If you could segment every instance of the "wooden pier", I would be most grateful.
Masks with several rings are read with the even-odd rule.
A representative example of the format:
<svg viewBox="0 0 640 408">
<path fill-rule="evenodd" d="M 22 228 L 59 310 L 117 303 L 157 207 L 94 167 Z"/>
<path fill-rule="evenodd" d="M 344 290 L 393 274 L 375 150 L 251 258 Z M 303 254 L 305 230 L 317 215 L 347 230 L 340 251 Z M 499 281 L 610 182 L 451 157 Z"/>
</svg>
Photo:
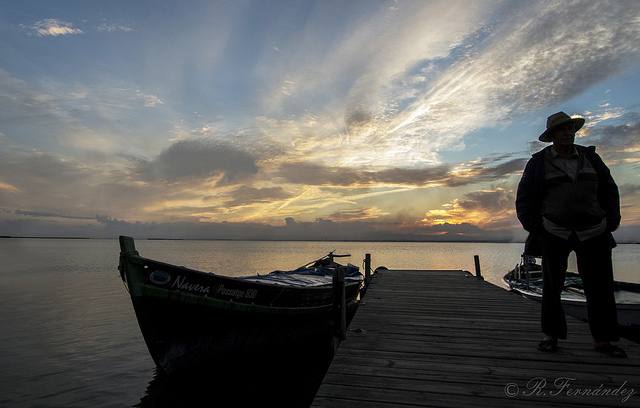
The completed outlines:
<svg viewBox="0 0 640 408">
<path fill-rule="evenodd" d="M 640 406 L 640 345 L 623 339 L 617 343 L 627 351 L 628 359 L 611 358 L 592 351 L 592 341 L 587 323 L 567 316 L 568 338 L 560 341 L 558 353 L 539 352 L 536 347 L 540 337 L 540 304 L 486 282 L 465 271 L 382 270 L 373 276 L 363 301 L 351 323 L 313 402 L 312 407 L 391 407 L 414 406 L 447 407 L 571 407 Z"/>
</svg>

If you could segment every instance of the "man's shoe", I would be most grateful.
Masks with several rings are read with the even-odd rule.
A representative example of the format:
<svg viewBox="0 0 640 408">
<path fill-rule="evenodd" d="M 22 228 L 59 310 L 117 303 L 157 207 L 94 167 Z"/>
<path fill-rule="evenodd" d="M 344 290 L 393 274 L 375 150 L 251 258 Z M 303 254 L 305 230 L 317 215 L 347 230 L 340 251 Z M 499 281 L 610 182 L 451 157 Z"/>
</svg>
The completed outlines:
<svg viewBox="0 0 640 408">
<path fill-rule="evenodd" d="M 594 349 L 599 352 L 607 355 L 611 357 L 622 358 L 627 358 L 626 352 L 621 348 L 612 344 L 608 343 L 603 345 L 594 346 Z"/>
<path fill-rule="evenodd" d="M 546 352 L 556 352 L 557 350 L 557 339 L 545 339 L 541 341 L 540 341 L 538 345 L 538 350 Z"/>
</svg>

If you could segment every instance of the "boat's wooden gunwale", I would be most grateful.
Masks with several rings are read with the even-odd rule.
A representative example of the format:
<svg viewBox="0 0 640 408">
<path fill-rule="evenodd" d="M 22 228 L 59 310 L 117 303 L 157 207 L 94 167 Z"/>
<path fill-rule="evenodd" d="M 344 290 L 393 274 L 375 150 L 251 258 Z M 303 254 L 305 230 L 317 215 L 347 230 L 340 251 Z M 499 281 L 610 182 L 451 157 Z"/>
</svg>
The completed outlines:
<svg viewBox="0 0 640 408">
<path fill-rule="evenodd" d="M 145 284 L 138 284 L 141 290 L 142 296 L 147 297 L 163 298 L 173 302 L 197 305 L 221 309 L 231 312 L 277 314 L 297 314 L 323 313 L 331 311 L 334 307 L 332 303 L 319 306 L 305 307 L 296 307 L 266 306 L 257 304 L 243 303 L 223 300 L 212 297 L 205 297 L 184 292 L 175 292 Z M 349 307 L 355 302 L 348 302 Z"/>
<path fill-rule="evenodd" d="M 239 282 L 260 288 L 267 288 L 271 289 L 276 288 L 281 288 L 289 290 L 304 291 L 324 291 L 331 290 L 332 286 L 328 285 L 323 286 L 297 287 L 250 281 L 237 277 L 222 275 L 211 272 L 207 272 L 193 269 L 183 266 L 176 265 L 136 255 L 126 254 L 128 255 L 122 255 L 125 259 L 126 262 L 138 264 L 144 266 L 147 264 L 153 264 L 168 268 L 177 269 L 196 274 L 206 278 L 214 277 L 217 279 Z M 353 286 L 360 285 L 362 281 L 345 281 L 345 286 Z"/>
</svg>

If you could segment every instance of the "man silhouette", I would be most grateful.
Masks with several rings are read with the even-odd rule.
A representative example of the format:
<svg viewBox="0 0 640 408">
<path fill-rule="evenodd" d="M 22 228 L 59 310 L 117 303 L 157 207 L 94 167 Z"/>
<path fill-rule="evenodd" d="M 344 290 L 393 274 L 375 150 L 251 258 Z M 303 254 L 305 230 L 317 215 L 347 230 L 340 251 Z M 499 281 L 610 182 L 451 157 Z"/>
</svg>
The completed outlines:
<svg viewBox="0 0 640 408">
<path fill-rule="evenodd" d="M 558 339 L 566 339 L 567 329 L 564 312 L 561 302 L 561 293 L 564 286 L 568 255 L 573 250 L 576 254 L 578 271 L 582 278 L 587 302 L 588 319 L 595 350 L 614 357 L 626 357 L 624 350 L 610 342 L 619 340 L 615 299 L 613 289 L 613 274 L 611 251 L 616 243 L 611 233 L 620 225 L 620 214 L 619 192 L 608 168 L 592 146 L 587 147 L 574 144 L 575 134 L 584 124 L 584 118 L 572 118 L 564 112 L 558 112 L 548 117 L 546 129 L 539 137 L 540 141 L 554 143 L 533 155 L 526 165 L 517 190 L 516 207 L 518 219 L 529 234 L 525 248 L 525 255 L 542 255 L 543 291 L 541 322 L 542 330 L 545 335 L 538 345 L 538 350 L 552 352 L 557 350 Z"/>
</svg>

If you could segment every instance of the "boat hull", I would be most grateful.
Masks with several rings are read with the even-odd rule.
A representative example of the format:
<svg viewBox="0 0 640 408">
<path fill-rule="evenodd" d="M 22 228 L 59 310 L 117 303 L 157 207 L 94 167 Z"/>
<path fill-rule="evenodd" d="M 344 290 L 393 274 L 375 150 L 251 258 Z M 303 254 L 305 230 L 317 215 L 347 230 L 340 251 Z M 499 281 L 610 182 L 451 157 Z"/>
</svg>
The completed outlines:
<svg viewBox="0 0 640 408">
<path fill-rule="evenodd" d="M 141 257 L 135 254 L 120 253 L 120 273 L 127 286 L 141 331 L 154 362 L 166 374 L 202 367 L 217 367 L 229 371 L 244 367 L 266 367 L 270 364 L 291 364 L 330 359 L 336 344 L 335 334 L 337 313 L 334 304 L 335 292 L 332 287 L 296 288 L 254 282 L 202 272 Z M 345 287 L 347 325 L 356 312 L 360 282 L 350 282 Z"/>
<path fill-rule="evenodd" d="M 286 315 L 282 316 L 230 311 L 222 308 L 204 309 L 198 305 L 176 303 L 168 300 L 142 296 L 132 298 L 135 311 L 141 331 L 154 362 L 166 373 L 170 373 L 199 366 L 223 366 L 229 368 L 248 363 L 252 365 L 257 362 L 294 360 L 302 355 L 311 353 L 330 357 L 333 345 L 332 341 L 335 329 L 330 309 L 323 313 Z M 354 315 L 356 306 L 353 302 L 348 309 L 350 317 Z"/>
<path fill-rule="evenodd" d="M 618 325 L 621 335 L 639 343 L 640 341 L 640 304 L 634 303 L 616 303 Z M 585 322 L 588 321 L 587 304 L 585 296 L 574 293 L 563 292 L 561 296 L 561 301 L 564 311 L 569 315 Z M 529 299 L 542 302 L 542 291 L 541 284 L 532 284 L 529 288 L 516 278 L 518 272 L 514 269 L 508 273 L 503 277 L 503 282 L 513 291 Z M 614 282 L 614 289 L 617 295 L 618 291 L 628 291 L 637 293 L 640 289 L 640 285 L 626 282 Z M 579 273 L 567 272 L 567 276 L 574 278 L 579 277 Z M 540 272 L 538 275 L 532 275 L 537 279 L 542 279 Z"/>
</svg>

